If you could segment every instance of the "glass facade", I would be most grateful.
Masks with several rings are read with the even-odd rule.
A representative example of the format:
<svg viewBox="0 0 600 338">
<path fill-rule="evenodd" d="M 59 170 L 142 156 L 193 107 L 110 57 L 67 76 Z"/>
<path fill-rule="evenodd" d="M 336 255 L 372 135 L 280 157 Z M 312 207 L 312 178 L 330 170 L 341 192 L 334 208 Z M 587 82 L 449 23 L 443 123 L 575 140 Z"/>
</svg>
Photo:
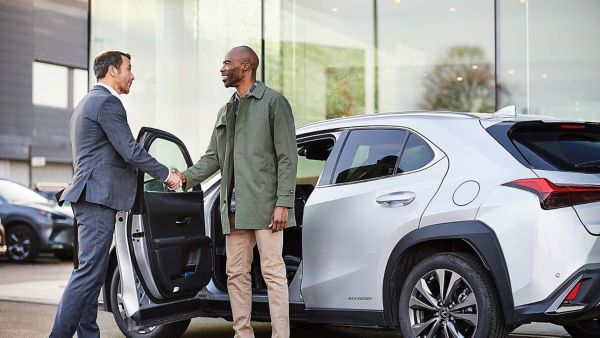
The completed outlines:
<svg viewBox="0 0 600 338">
<path fill-rule="evenodd" d="M 120 96 L 128 112 L 128 118 L 135 135 L 142 126 L 155 127 L 175 134 L 187 145 L 193 158 L 198 159 L 208 144 L 218 110 L 229 98 L 231 91 L 223 88 L 219 71 L 223 56 L 233 46 L 244 44 L 251 46 L 259 53 L 261 42 L 261 0 L 232 1 L 190 0 L 173 1 L 169 0 L 134 0 L 128 1 L 104 0 L 91 2 L 90 64 L 97 53 L 104 50 L 122 50 L 132 53 L 132 71 L 135 77 L 130 94 Z M 230 14 L 238 11 L 244 15 L 233 18 Z"/>
<path fill-rule="evenodd" d="M 498 14 L 498 82 L 500 90 L 499 105 L 515 104 L 519 108 L 521 113 L 537 114 L 600 121 L 600 44 L 593 42 L 600 31 L 600 21 L 596 20 L 600 12 L 600 2 L 593 0 L 497 0 Z"/>
<path fill-rule="evenodd" d="M 599 45 L 592 42 L 600 29 L 600 22 L 594 18 L 600 14 L 600 2 L 593 0 L 309 0 L 178 0 L 137 0 L 127 1 L 106 0 L 91 2 L 91 59 L 99 50 L 120 49 L 133 53 L 133 71 L 136 77 L 131 93 L 124 100 L 134 129 L 147 125 L 173 132 L 188 145 L 193 158 L 197 159 L 205 150 L 217 112 L 234 91 L 223 88 L 219 72 L 223 55 L 233 46 L 249 44 L 260 56 L 259 79 L 286 96 L 291 103 L 298 126 L 323 119 L 387 111 L 428 110 L 452 110 L 474 112 L 492 112 L 505 105 L 516 105 L 521 113 L 559 116 L 577 119 L 600 120 L 600 72 Z"/>
</svg>

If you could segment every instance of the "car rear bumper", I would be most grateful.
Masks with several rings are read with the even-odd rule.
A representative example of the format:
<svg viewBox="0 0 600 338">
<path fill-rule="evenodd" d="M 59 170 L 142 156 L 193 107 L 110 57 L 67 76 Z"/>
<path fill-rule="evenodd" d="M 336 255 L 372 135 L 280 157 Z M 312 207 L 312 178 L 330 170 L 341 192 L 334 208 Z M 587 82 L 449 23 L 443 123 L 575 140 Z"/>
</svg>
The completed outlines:
<svg viewBox="0 0 600 338">
<path fill-rule="evenodd" d="M 571 322 L 600 316 L 600 264 L 592 264 L 584 266 L 580 269 L 569 278 L 546 299 L 539 302 L 519 306 L 515 308 L 515 322 L 518 324 L 524 324 L 532 322 L 552 322 L 560 325 Z M 575 297 L 569 301 L 564 300 L 570 295 Z M 577 287 L 579 291 L 574 291 Z"/>
</svg>

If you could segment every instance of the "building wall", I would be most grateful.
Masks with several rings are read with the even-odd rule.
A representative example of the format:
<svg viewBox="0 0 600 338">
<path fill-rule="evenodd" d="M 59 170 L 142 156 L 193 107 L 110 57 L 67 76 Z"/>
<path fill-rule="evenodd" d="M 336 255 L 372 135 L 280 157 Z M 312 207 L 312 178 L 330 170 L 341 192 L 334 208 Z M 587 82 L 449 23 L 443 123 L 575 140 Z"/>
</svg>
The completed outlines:
<svg viewBox="0 0 600 338">
<path fill-rule="evenodd" d="M 8 163 L 10 164 L 9 171 L 9 177 L 11 180 L 24 185 L 28 185 L 29 181 L 29 167 L 27 161 L 12 160 Z"/>
<path fill-rule="evenodd" d="M 0 160 L 11 162 L 10 178 L 28 185 L 28 169 L 22 172 L 28 166 L 12 161 L 23 161 L 28 159 L 30 145 L 34 155 L 47 157 L 48 163 L 62 163 L 65 170 L 57 172 L 55 180 L 65 180 L 65 173 L 70 173 L 71 152 L 68 131 L 68 123 L 72 110 L 72 102 L 65 108 L 57 108 L 33 104 L 32 97 L 33 78 L 32 65 L 35 60 L 74 68 L 87 69 L 88 13 L 88 2 L 84 0 L 0 0 L 0 75 L 0 137 Z"/>
</svg>

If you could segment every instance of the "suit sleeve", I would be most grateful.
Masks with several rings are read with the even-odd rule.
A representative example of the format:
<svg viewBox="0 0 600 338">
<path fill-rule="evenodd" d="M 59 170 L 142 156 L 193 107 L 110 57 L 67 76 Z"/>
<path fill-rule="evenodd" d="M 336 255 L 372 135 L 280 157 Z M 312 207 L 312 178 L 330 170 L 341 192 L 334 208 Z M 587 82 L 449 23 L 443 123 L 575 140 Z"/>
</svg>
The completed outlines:
<svg viewBox="0 0 600 338">
<path fill-rule="evenodd" d="M 167 180 L 169 173 L 169 169 L 160 163 L 150 155 L 135 141 L 128 123 L 124 107 L 117 97 L 110 95 L 102 105 L 99 112 L 98 121 L 114 148 L 123 158 L 127 163 L 131 164 L 140 170 L 151 175 L 162 182 Z"/>
<path fill-rule="evenodd" d="M 216 127 L 213 131 L 209 145 L 204 155 L 193 166 L 182 172 L 186 179 L 186 189 L 192 188 L 208 178 L 220 169 L 220 167 L 217 149 L 216 132 Z"/>
<path fill-rule="evenodd" d="M 277 197 L 276 206 L 292 208 L 294 205 L 296 177 L 297 173 L 297 149 L 294 119 L 291 108 L 286 98 L 282 96 L 277 96 L 272 103 L 270 109 L 274 145 L 277 162 Z"/>
</svg>

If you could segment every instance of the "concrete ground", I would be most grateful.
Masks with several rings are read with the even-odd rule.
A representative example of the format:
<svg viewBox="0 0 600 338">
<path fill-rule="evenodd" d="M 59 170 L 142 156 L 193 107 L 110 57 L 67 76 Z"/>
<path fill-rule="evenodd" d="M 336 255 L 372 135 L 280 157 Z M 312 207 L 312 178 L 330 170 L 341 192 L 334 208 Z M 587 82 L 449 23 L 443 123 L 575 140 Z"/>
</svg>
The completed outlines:
<svg viewBox="0 0 600 338">
<path fill-rule="evenodd" d="M 47 337 L 52 325 L 57 305 L 72 268 L 72 263 L 61 262 L 53 258 L 41 258 L 36 264 L 14 264 L 7 262 L 5 258 L 0 257 L 0 338 L 9 337 Z M 318 327 L 303 326 L 292 328 L 292 337 L 302 338 L 306 337 L 315 338 L 346 337 L 350 338 L 369 337 L 391 338 L 397 336 L 391 331 L 387 330 L 328 326 Z M 219 338 L 232 337 L 231 323 L 222 319 L 206 318 L 195 318 L 183 337 L 206 337 Z M 518 328 L 510 337 L 569 337 L 567 333 L 560 327 L 548 324 L 531 324 Z M 99 312 L 98 317 L 98 323 L 103 337 L 123 337 L 114 321 L 111 313 Z M 254 323 L 257 338 L 270 337 L 270 325 L 266 323 Z"/>
</svg>

